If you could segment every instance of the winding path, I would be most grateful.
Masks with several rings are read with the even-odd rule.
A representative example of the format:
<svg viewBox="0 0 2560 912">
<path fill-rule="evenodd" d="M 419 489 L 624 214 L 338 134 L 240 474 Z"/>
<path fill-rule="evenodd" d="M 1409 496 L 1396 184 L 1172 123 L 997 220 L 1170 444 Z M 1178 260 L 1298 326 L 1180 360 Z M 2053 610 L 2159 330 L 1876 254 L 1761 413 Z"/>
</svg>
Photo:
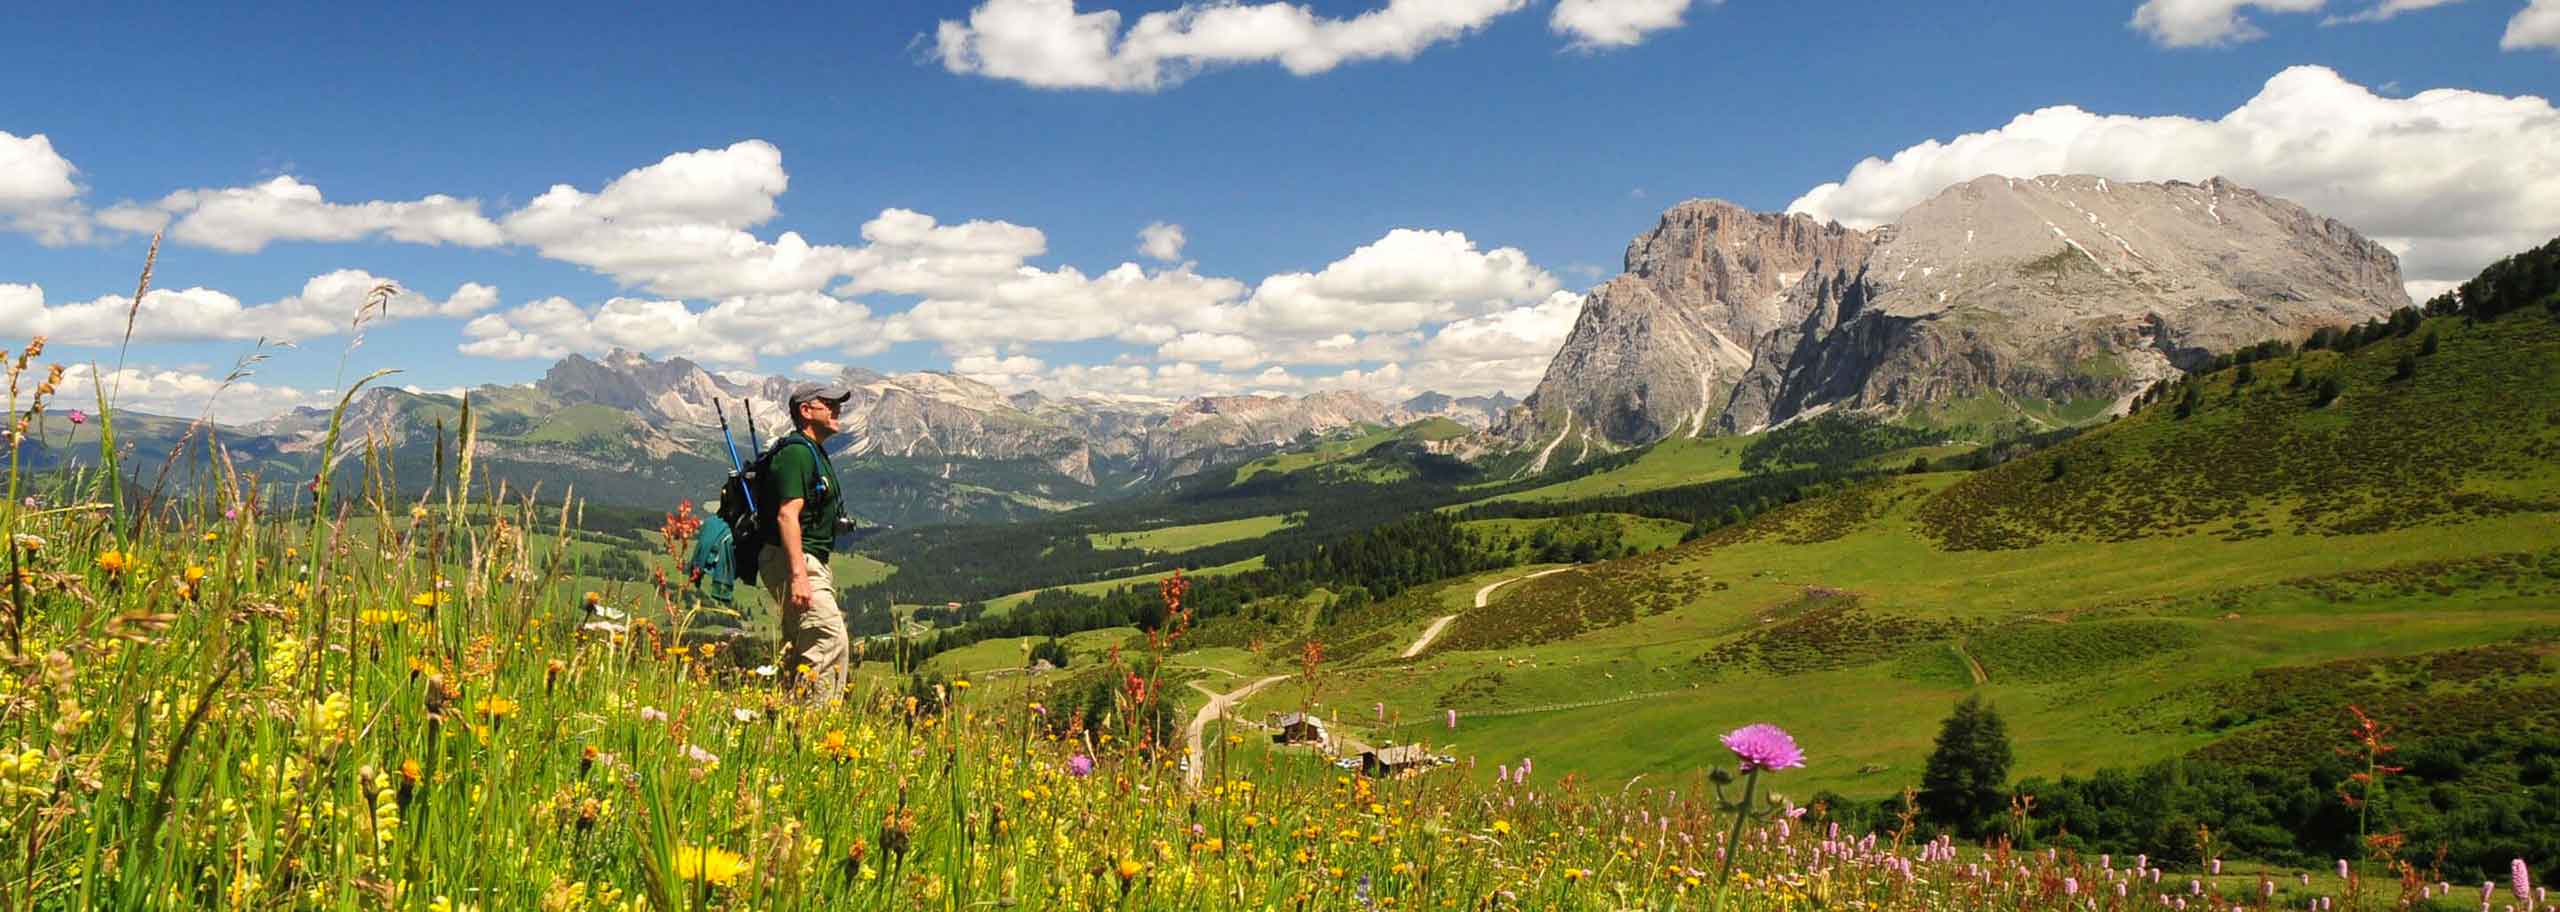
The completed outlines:
<svg viewBox="0 0 2560 912">
<path fill-rule="evenodd" d="M 1508 584 L 1571 570 L 1576 566 L 1564 566 L 1495 581 L 1479 588 L 1474 594 L 1473 607 L 1479 609 L 1487 607 L 1490 595 L 1497 589 Z M 1459 615 L 1452 614 L 1436 618 L 1411 645 L 1400 654 L 1400 658 L 1413 658 L 1422 653 Z"/>
<path fill-rule="evenodd" d="M 1202 743 L 1204 729 L 1210 721 L 1224 714 L 1229 707 L 1268 685 L 1287 679 L 1291 675 L 1281 674 L 1265 677 L 1222 695 L 1210 691 L 1195 681 L 1192 686 L 1210 694 L 1210 700 L 1197 713 L 1186 729 L 1186 767 L 1184 776 L 1185 786 L 1195 788 L 1199 785 L 1205 765 Z"/>
<path fill-rule="evenodd" d="M 1989 679 L 1984 668 L 1969 652 L 1965 647 L 1963 638 L 1960 638 L 1952 642 L 1951 647 L 1957 656 L 1965 663 L 1973 681 L 1974 686 L 1979 687 L 1989 683 Z"/>
</svg>

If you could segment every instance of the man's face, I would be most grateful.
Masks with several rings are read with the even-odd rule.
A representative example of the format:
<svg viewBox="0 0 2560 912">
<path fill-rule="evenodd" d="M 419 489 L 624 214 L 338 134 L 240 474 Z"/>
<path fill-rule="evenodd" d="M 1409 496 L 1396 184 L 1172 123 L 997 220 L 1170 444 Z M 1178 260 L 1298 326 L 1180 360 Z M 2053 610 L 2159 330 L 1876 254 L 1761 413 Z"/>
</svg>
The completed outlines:
<svg viewBox="0 0 2560 912">
<path fill-rule="evenodd" d="M 839 418 L 836 404 L 825 400 L 812 400 L 801 403 L 798 413 L 804 426 L 809 430 L 822 436 L 835 434 L 839 429 Z"/>
</svg>

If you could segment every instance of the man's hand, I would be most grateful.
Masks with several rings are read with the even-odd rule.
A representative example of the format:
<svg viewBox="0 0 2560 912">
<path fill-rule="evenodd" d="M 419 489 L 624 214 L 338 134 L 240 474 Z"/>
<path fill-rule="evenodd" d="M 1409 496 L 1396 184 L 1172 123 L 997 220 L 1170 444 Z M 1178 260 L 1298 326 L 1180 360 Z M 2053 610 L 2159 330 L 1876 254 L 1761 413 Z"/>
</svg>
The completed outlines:
<svg viewBox="0 0 2560 912">
<path fill-rule="evenodd" d="M 807 572 L 799 567 L 798 562 L 804 556 L 793 554 L 794 567 L 788 587 L 788 603 L 790 607 L 804 611 L 812 608 L 814 603 L 814 593 L 811 577 Z"/>
</svg>

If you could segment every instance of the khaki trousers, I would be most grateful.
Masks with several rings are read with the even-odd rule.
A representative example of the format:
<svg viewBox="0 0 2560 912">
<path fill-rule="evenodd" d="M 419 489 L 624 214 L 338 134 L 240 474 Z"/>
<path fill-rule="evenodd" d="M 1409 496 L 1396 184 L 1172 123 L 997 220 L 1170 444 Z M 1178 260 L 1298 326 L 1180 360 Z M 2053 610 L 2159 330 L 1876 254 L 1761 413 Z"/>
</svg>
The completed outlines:
<svg viewBox="0 0 2560 912">
<path fill-rule="evenodd" d="M 791 556 L 769 543 L 759 556 L 759 579 L 781 609 L 781 631 L 785 647 L 777 665 L 782 677 L 816 704 L 834 702 L 843 691 L 848 671 L 849 637 L 845 621 L 838 606 L 827 561 L 805 554 L 796 557 L 807 564 L 813 604 L 805 610 L 792 607 L 789 597 Z"/>
</svg>

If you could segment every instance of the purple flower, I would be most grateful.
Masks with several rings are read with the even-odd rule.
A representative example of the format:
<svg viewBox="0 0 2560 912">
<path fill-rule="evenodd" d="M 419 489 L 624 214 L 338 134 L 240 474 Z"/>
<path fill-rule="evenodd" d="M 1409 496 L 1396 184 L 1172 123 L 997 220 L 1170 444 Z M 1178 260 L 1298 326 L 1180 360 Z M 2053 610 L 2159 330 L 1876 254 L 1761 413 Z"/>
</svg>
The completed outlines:
<svg viewBox="0 0 2560 912">
<path fill-rule="evenodd" d="M 2528 867 L 2524 859 L 2516 858 L 2511 861 L 2511 885 L 2516 896 L 2520 902 L 2532 903 L 2533 899 Z"/>
<path fill-rule="evenodd" d="M 1088 755 L 1078 754 L 1071 757 L 1067 764 L 1067 771 L 1071 776 L 1080 778 L 1088 776 L 1094 771 L 1094 759 Z"/>
<path fill-rule="evenodd" d="M 1774 770 L 1803 767 L 1804 755 L 1790 735 L 1772 724 L 1756 723 L 1736 730 L 1723 736 L 1722 743 L 1737 756 L 1743 771 Z"/>
<path fill-rule="evenodd" d="M 74 425 L 80 425 L 85 424 L 89 417 L 86 412 L 78 409 L 73 409 L 67 415 L 68 420 Z"/>
</svg>

